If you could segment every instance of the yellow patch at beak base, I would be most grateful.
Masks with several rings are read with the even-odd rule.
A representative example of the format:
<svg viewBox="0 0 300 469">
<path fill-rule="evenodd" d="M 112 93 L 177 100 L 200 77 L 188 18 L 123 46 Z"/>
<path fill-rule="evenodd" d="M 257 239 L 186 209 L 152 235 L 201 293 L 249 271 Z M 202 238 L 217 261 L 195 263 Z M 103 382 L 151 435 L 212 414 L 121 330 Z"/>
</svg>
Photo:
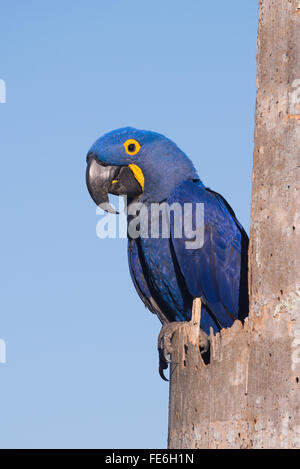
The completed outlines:
<svg viewBox="0 0 300 469">
<path fill-rule="evenodd" d="M 134 175 L 134 176 L 139 183 L 143 191 L 144 191 L 144 176 L 142 171 L 140 167 L 134 164 L 129 164 L 129 168 L 130 168 Z"/>
</svg>

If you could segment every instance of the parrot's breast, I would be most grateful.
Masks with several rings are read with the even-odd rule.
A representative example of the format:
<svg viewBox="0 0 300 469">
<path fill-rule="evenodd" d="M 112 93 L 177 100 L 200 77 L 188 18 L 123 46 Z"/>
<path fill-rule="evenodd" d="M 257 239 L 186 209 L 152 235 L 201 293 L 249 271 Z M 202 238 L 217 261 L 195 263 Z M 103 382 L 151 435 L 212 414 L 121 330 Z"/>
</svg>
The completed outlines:
<svg viewBox="0 0 300 469">
<path fill-rule="evenodd" d="M 170 238 L 160 238 L 156 239 L 150 238 L 139 238 L 140 252 L 143 257 L 144 265 L 147 275 L 147 280 L 154 298 L 158 304 L 166 314 L 170 321 L 178 321 L 189 320 L 191 315 L 192 302 L 192 298 L 188 293 L 182 276 L 176 263 L 176 259 L 172 254 L 172 247 Z"/>
</svg>

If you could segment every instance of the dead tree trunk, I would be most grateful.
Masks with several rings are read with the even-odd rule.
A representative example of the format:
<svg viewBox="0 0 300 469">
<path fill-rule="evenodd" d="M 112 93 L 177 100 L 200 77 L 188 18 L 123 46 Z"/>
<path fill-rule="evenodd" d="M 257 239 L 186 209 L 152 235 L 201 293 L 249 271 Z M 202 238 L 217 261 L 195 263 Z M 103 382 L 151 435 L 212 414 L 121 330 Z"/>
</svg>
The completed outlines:
<svg viewBox="0 0 300 469">
<path fill-rule="evenodd" d="M 232 327 L 211 338 L 211 361 L 206 367 L 202 360 L 196 342 L 181 329 L 173 336 L 174 360 L 171 371 L 169 414 L 169 448 L 300 448 L 300 0 L 260 0 L 257 65 L 257 97 L 249 265 L 250 315 L 244 326 L 237 322 Z"/>
</svg>

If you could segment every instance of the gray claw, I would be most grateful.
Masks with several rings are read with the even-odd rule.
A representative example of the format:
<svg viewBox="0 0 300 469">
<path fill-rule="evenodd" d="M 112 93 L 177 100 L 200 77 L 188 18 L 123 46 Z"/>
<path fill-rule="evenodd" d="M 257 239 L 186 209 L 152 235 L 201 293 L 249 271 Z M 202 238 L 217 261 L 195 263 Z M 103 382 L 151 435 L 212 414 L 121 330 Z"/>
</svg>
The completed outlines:
<svg viewBox="0 0 300 469">
<path fill-rule="evenodd" d="M 163 370 L 167 369 L 169 363 L 173 363 L 171 358 L 174 351 L 172 347 L 172 342 L 171 344 L 172 337 L 176 329 L 183 323 L 175 322 L 173 323 L 168 323 L 163 326 L 160 332 L 158 339 L 159 363 L 159 373 L 162 378 L 166 381 L 168 381 L 164 375 Z"/>
<path fill-rule="evenodd" d="M 175 332 L 178 328 L 185 327 L 192 323 L 186 322 L 174 322 L 170 323 L 167 323 L 163 325 L 158 338 L 159 364 L 159 374 L 165 381 L 169 381 L 164 375 L 164 370 L 168 368 L 168 364 L 175 363 L 172 359 L 172 355 L 174 352 L 172 345 L 172 338 Z M 209 350 L 210 343 L 208 335 L 202 330 L 200 328 L 199 335 L 199 342 L 201 354 L 205 355 Z"/>
<path fill-rule="evenodd" d="M 161 378 L 165 381 L 170 381 L 165 377 L 164 373 L 164 370 L 168 368 L 168 364 L 165 360 L 164 354 L 162 349 L 159 349 L 159 374 Z"/>
</svg>

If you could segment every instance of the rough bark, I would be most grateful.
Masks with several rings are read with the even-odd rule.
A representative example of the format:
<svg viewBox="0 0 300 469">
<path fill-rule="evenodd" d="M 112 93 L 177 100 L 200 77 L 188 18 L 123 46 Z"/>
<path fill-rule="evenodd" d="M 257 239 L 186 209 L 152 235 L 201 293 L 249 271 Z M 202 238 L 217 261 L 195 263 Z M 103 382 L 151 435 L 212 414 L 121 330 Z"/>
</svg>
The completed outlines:
<svg viewBox="0 0 300 469">
<path fill-rule="evenodd" d="M 212 338 L 210 363 L 205 365 L 202 360 L 197 345 L 191 341 L 189 335 L 180 330 L 173 336 L 174 360 L 171 370 L 169 416 L 169 448 L 300 448 L 300 0 L 260 0 L 257 61 L 257 95 L 249 260 L 250 316 L 243 327 L 238 321 L 229 329 Z"/>
<path fill-rule="evenodd" d="M 300 447 L 300 383 L 300 168 L 300 27 L 299 2 L 294 0 L 262 0 L 260 4 L 260 16 L 258 38 L 257 100 L 253 178 L 253 186 L 250 243 L 251 343 L 249 366 L 249 395 L 248 406 L 255 424 L 253 443 L 254 447 Z"/>
</svg>

